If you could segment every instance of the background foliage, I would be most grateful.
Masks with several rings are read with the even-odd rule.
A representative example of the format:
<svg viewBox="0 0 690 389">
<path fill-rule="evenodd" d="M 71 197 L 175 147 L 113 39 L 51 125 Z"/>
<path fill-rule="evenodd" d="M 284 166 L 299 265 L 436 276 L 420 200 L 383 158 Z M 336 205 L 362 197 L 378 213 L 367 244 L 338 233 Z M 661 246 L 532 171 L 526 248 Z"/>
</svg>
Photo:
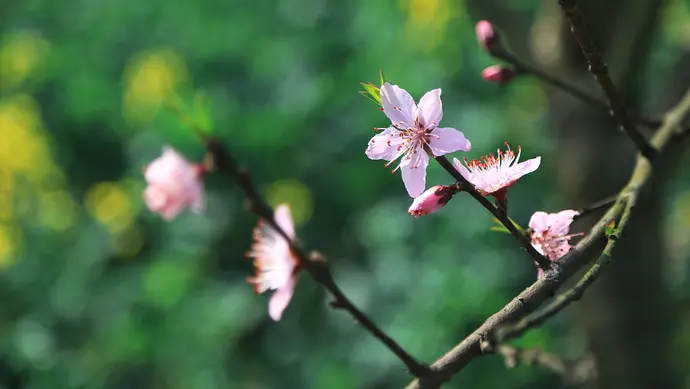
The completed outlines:
<svg viewBox="0 0 690 389">
<path fill-rule="evenodd" d="M 480 70 L 496 62 L 480 50 L 474 36 L 474 22 L 488 15 L 471 2 L 444 0 L 330 1 L 326 0 L 192 1 L 1 0 L 0 5 L 0 299 L 0 383 L 2 388 L 195 388 L 399 388 L 409 380 L 401 364 L 343 313 L 327 308 L 328 296 L 304 276 L 281 323 L 272 323 L 266 314 L 266 296 L 256 296 L 243 279 L 254 271 L 242 254 L 249 246 L 254 218 L 243 212 L 241 193 L 221 177 L 208 177 L 208 211 L 202 216 L 185 213 L 170 224 L 144 209 L 141 195 L 144 185 L 141 170 L 168 143 L 195 160 L 204 156 L 191 125 L 207 129 L 222 139 L 251 170 L 271 204 L 290 203 L 300 237 L 307 247 L 322 250 L 333 266 L 336 279 L 357 304 L 413 354 L 430 363 L 536 278 L 536 272 L 508 235 L 488 231 L 493 224 L 487 212 L 466 196 L 457 196 L 442 212 L 415 220 L 405 213 L 410 202 L 400 179 L 363 155 L 373 127 L 386 125 L 386 116 L 357 93 L 359 81 L 377 81 L 379 69 L 418 98 L 429 89 L 443 87 L 444 124 L 463 130 L 474 146 L 469 158 L 503 147 L 503 141 L 522 146 L 525 158 L 543 155 L 542 167 L 510 190 L 511 217 L 524 226 L 534 210 L 555 211 L 587 205 L 564 201 L 563 172 L 555 162 L 562 153 L 562 138 L 547 114 L 552 107 L 548 93 L 537 80 L 522 77 L 504 88 L 480 80 Z M 686 309 L 675 318 L 673 360 L 686 375 L 690 349 L 690 264 L 690 196 L 687 170 L 682 168 L 665 193 L 664 244 L 669 253 L 663 282 Z M 665 4 L 654 46 L 636 96 L 661 96 L 655 78 L 673 65 L 688 42 L 689 4 L 676 0 Z M 536 366 L 507 370 L 498 356 L 477 360 L 447 386 L 459 388 L 557 388 L 561 379 Z M 540 330 L 532 332 L 515 344 L 546 349 L 576 359 L 588 350 L 585 332 L 572 322 L 573 308 Z M 508 37 L 510 42 L 524 41 L 540 17 L 537 1 L 511 1 L 501 5 L 522 35 Z M 451 183 L 445 171 L 431 164 L 428 183 Z"/>
</svg>

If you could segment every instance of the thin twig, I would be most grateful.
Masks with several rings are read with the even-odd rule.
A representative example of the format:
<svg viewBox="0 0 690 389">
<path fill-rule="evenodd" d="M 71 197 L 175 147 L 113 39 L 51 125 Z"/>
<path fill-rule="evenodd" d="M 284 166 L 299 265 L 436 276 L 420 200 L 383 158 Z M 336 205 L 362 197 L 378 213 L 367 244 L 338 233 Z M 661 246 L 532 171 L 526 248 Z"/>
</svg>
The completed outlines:
<svg viewBox="0 0 690 389">
<path fill-rule="evenodd" d="M 486 352 L 501 355 L 507 368 L 514 368 L 520 364 L 528 366 L 533 365 L 544 367 L 562 378 L 566 384 L 580 384 L 594 380 L 597 376 L 597 370 L 593 355 L 589 353 L 576 360 L 566 360 L 555 354 L 550 353 L 537 348 L 520 348 L 505 344 L 502 344 L 485 351 Z"/>
<path fill-rule="evenodd" d="M 572 33 L 579 45 L 589 65 L 589 69 L 605 95 L 612 115 L 618 122 L 627 135 L 633 142 L 642 155 L 651 160 L 656 154 L 656 150 L 651 146 L 640 132 L 636 129 L 634 124 L 628 115 L 624 104 L 608 72 L 608 68 L 601 57 L 589 36 L 580 10 L 576 0 L 557 0 L 570 24 Z"/>
<path fill-rule="evenodd" d="M 611 206 L 613 204 L 618 200 L 619 196 L 617 193 L 616 195 L 610 196 L 598 201 L 591 204 L 578 210 L 578 215 L 576 215 L 574 219 L 582 217 L 596 211 L 604 209 Z"/>
<path fill-rule="evenodd" d="M 587 103 L 600 108 L 607 112 L 611 110 L 607 103 L 568 83 L 541 70 L 524 62 L 501 46 L 489 52 L 495 57 L 510 63 L 518 74 L 530 74 L 555 87 Z M 654 120 L 637 115 L 628 111 L 628 117 L 633 121 L 647 128 L 654 129 L 658 128 L 661 124 L 661 120 Z"/>
<path fill-rule="evenodd" d="M 333 296 L 335 300 L 331 305 L 346 311 L 369 332 L 393 352 L 405 365 L 411 374 L 417 377 L 422 377 L 430 372 L 429 367 L 414 358 L 374 323 L 348 299 L 336 283 L 326 262 L 319 254 L 313 253 L 309 255 L 294 241 L 290 239 L 286 233 L 276 222 L 273 216 L 273 211 L 261 196 L 255 188 L 248 172 L 240 167 L 221 143 L 213 139 L 204 139 L 205 145 L 214 162 L 214 167 L 218 170 L 229 175 L 240 187 L 245 195 L 248 210 L 265 220 L 289 242 L 292 252 L 299 258 L 300 264 L 307 270 L 314 280 L 328 290 Z"/>
<path fill-rule="evenodd" d="M 591 257 L 589 253 L 605 235 L 606 224 L 621 217 L 626 205 L 623 201 L 616 201 L 580 242 L 566 255 L 554 263 L 554 268 L 522 292 L 503 308 L 485 321 L 480 327 L 431 365 L 432 373 L 410 383 L 406 389 L 436 389 L 476 358 L 486 354 L 480 344 L 491 340 L 492 335 L 497 328 L 508 323 L 514 323 L 531 313 L 545 301 L 551 297 L 563 283 L 569 279 L 581 268 L 588 263 Z M 664 116 L 663 123 L 652 138 L 650 143 L 657 150 L 662 150 L 680 135 L 688 135 L 688 130 L 680 127 L 681 122 L 690 111 L 690 90 L 688 90 L 682 100 Z M 619 195 L 619 199 L 624 199 L 632 193 L 638 193 L 648 182 L 652 174 L 652 166 L 650 161 L 642 156 L 638 156 L 634 170 L 628 183 Z"/>
<path fill-rule="evenodd" d="M 535 250 L 531 244 L 529 238 L 524 234 L 520 232 L 510 220 L 505 212 L 503 212 L 497 208 L 487 199 L 478 192 L 470 182 L 466 180 L 445 156 L 434 156 L 435 160 L 450 174 L 456 179 L 461 186 L 463 190 L 467 192 L 503 224 L 518 241 L 522 247 L 532 258 L 538 265 L 541 268 L 545 271 L 550 269 L 552 262 Z"/>
</svg>

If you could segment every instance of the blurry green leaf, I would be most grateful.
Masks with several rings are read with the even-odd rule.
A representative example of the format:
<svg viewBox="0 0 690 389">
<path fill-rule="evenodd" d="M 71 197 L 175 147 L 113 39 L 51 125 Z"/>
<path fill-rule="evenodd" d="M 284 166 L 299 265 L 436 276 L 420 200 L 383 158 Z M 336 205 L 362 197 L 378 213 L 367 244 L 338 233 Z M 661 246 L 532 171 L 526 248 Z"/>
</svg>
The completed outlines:
<svg viewBox="0 0 690 389">
<path fill-rule="evenodd" d="M 501 222 L 501 221 L 496 218 L 492 218 L 492 219 L 497 225 L 490 228 L 491 232 L 492 231 L 502 232 L 510 234 L 510 232 Z M 524 233 L 524 229 L 517 223 L 512 219 L 509 216 L 508 219 L 512 222 L 515 227 L 520 233 Z"/>
<path fill-rule="evenodd" d="M 383 86 L 386 82 L 384 74 L 382 70 L 380 70 L 380 75 L 381 85 Z"/>
</svg>

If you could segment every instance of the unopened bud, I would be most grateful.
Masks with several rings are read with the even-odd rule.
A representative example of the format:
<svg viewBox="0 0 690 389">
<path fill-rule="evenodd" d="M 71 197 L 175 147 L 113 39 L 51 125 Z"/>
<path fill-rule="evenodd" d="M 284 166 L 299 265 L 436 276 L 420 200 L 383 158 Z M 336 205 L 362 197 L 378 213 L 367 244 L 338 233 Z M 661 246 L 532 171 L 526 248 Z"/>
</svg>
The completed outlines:
<svg viewBox="0 0 690 389">
<path fill-rule="evenodd" d="M 482 78 L 487 81 L 494 83 L 501 84 L 506 84 L 510 82 L 515 77 L 516 73 L 513 69 L 499 65 L 493 65 L 484 69 L 481 74 Z"/>
<path fill-rule="evenodd" d="M 419 196 L 415 198 L 412 204 L 408 210 L 408 213 L 416 218 L 432 213 L 437 211 L 447 204 L 448 202 L 456 192 L 455 186 L 448 186 L 438 185 L 430 188 Z"/>
<path fill-rule="evenodd" d="M 485 20 L 480 20 L 476 25 L 475 29 L 477 38 L 479 43 L 486 51 L 490 52 L 496 48 L 500 45 L 500 39 L 499 35 L 496 31 L 491 23 Z"/>
</svg>

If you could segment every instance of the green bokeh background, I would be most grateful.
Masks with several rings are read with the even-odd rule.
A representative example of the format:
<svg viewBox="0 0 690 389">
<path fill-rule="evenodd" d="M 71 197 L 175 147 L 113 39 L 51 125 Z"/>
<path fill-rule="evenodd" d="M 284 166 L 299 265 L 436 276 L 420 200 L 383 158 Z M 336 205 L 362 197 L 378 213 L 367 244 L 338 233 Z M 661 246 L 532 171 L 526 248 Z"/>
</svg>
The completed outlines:
<svg viewBox="0 0 690 389">
<path fill-rule="evenodd" d="M 344 313 L 328 308 L 329 296 L 304 275 L 282 321 L 274 323 L 267 316 L 267 296 L 256 296 L 244 279 L 254 271 L 242 253 L 249 248 L 255 218 L 244 212 L 241 193 L 221 175 L 207 178 L 207 211 L 200 216 L 186 212 L 168 224 L 145 208 L 141 195 L 144 185 L 141 168 L 159 154 L 163 145 L 172 145 L 192 160 L 202 160 L 204 152 L 192 128 L 198 127 L 220 138 L 249 169 L 272 206 L 283 201 L 292 205 L 299 236 L 307 248 L 322 251 L 331 264 L 336 280 L 355 303 L 413 355 L 431 363 L 536 279 L 536 271 L 509 235 L 490 231 L 491 215 L 466 196 L 458 196 L 439 213 L 415 220 L 405 212 L 411 203 L 400 178 L 363 154 L 374 127 L 386 126 L 387 120 L 374 104 L 358 95 L 359 81 L 377 81 L 379 69 L 417 98 L 432 88 L 443 88 L 444 126 L 459 128 L 472 141 L 473 151 L 455 156 L 478 157 L 508 143 L 522 146 L 524 159 L 542 155 L 542 167 L 510 190 L 511 217 L 524 226 L 535 210 L 555 211 L 587 205 L 566 203 L 558 184 L 559 134 L 546 116 L 550 98 L 540 81 L 525 76 L 504 87 L 487 83 L 478 74 L 496 61 L 481 51 L 474 35 L 474 22 L 486 16 L 461 0 L 335 1 L 320 0 L 194 1 L 1 0 L 0 5 L 0 218 L 0 388 L 60 389 L 65 388 L 257 389 L 266 388 L 400 388 L 410 380 L 399 361 Z M 525 366 L 507 370 L 499 356 L 476 360 L 447 386 L 451 388 L 561 388 L 561 379 L 541 367 Z M 678 296 L 688 298 L 690 207 L 687 180 L 677 179 L 667 195 L 667 240 L 679 267 L 667 281 Z M 668 2 L 647 73 L 660 73 L 676 60 L 679 48 L 687 44 L 688 3 Z M 571 327 L 572 309 L 514 343 L 522 346 L 539 347 L 574 360 L 587 351 L 582 331 Z M 515 1 L 500 5 L 523 27 L 532 24 L 540 2 Z M 428 184 L 452 182 L 439 165 L 428 169 Z M 678 323 L 680 344 L 689 345 L 688 316 Z M 676 360 L 687 361 L 688 349 L 681 347 Z"/>
</svg>

